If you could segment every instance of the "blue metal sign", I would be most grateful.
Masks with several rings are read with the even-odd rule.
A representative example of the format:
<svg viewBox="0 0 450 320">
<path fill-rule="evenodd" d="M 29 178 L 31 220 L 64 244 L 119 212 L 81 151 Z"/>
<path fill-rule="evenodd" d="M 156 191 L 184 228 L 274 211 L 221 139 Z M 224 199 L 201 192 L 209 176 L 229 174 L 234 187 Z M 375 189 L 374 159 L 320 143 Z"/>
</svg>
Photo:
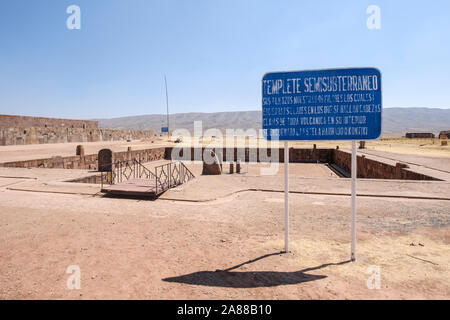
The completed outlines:
<svg viewBox="0 0 450 320">
<path fill-rule="evenodd" d="M 268 140 L 367 140 L 378 138 L 381 133 L 382 113 L 381 74 L 379 70 L 374 68 L 351 68 L 349 69 L 336 69 L 309 71 L 283 72 L 268 73 L 264 75 L 262 82 L 262 123 L 264 135 Z"/>
<path fill-rule="evenodd" d="M 168 133 L 168 127 L 162 127 L 161 129 L 161 133 Z"/>
</svg>

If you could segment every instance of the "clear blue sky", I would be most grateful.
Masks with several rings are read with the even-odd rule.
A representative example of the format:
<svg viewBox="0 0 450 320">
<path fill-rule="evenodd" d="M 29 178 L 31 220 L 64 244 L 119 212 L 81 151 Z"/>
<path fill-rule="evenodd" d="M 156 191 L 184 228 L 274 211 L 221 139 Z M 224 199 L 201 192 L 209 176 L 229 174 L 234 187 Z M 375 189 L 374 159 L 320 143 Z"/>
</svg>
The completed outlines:
<svg viewBox="0 0 450 320">
<path fill-rule="evenodd" d="M 94 0 L 2 0 L 0 6 L 0 113 L 76 118 L 99 118 L 156 113 L 165 113 L 164 73 L 168 77 L 171 113 L 257 110 L 261 108 L 261 80 L 264 73 L 271 71 L 314 69 L 318 68 L 375 66 L 383 73 L 383 98 L 385 107 L 450 107 L 450 1 L 381 1 L 217 0 Z M 67 30 L 66 25 L 66 9 L 71 3 L 81 7 L 81 30 Z M 368 30 L 366 8 L 373 3 L 381 8 L 381 30 Z"/>
</svg>

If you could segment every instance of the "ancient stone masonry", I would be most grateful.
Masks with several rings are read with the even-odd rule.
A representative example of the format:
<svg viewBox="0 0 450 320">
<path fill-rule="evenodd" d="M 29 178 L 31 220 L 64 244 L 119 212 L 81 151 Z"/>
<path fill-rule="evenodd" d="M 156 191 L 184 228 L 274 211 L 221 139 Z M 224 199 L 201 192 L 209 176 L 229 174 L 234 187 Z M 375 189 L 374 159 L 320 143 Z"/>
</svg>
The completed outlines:
<svg viewBox="0 0 450 320">
<path fill-rule="evenodd" d="M 266 149 L 252 148 L 245 147 L 247 148 L 214 148 L 214 150 L 218 155 L 221 154 L 222 161 L 228 162 L 240 160 L 243 162 L 267 162 L 272 160 L 271 155 L 272 150 L 270 148 Z M 315 163 L 319 162 L 324 163 L 332 162 L 332 157 L 333 149 L 319 149 L 315 148 L 311 149 L 303 148 L 290 148 L 289 153 L 290 162 L 304 162 Z M 205 148 L 182 148 L 166 147 L 166 159 L 179 160 L 202 161 Z M 279 153 L 278 158 L 280 162 L 284 162 L 284 149 L 279 147 L 278 151 Z"/>
<path fill-rule="evenodd" d="M 78 145 L 76 148 L 76 155 L 79 156 L 84 156 L 85 152 L 84 151 L 84 146 L 82 145 Z"/>
<path fill-rule="evenodd" d="M 391 164 L 367 158 L 363 155 L 357 157 L 357 174 L 359 178 L 382 179 L 430 180 L 439 180 L 439 179 L 419 173 L 410 170 L 406 164 L 401 163 Z M 159 160 L 203 160 L 202 153 L 206 148 L 187 148 L 186 153 L 191 153 L 182 159 L 177 158 L 183 156 L 182 152 L 172 154 L 173 147 L 161 147 L 141 150 L 129 150 L 121 152 L 114 152 L 110 156 L 99 162 L 114 162 L 135 159 L 143 163 Z M 69 157 L 61 157 L 57 156 L 46 159 L 39 159 L 4 163 L 0 163 L 0 167 L 47 168 L 81 169 L 98 170 L 98 162 L 99 158 L 97 154 L 89 155 L 77 155 Z M 290 162 L 313 162 L 326 163 L 333 166 L 336 166 L 348 176 L 351 169 L 351 153 L 335 149 L 305 149 L 289 148 Z M 263 150 L 261 155 L 258 149 L 246 148 L 235 148 L 229 151 L 230 157 L 227 157 L 227 150 L 216 148 L 215 153 L 219 158 L 214 163 L 220 163 L 220 168 L 223 161 L 229 162 L 234 161 L 245 162 L 249 161 L 263 162 L 267 161 L 265 154 L 270 155 L 271 149 Z M 284 162 L 284 151 L 282 147 L 279 150 L 279 162 Z M 109 151 L 100 151 L 106 154 Z M 248 156 L 255 155 L 254 159 Z M 79 154 L 81 148 L 77 148 Z M 238 172 L 238 166 L 235 171 Z"/>
<path fill-rule="evenodd" d="M 203 159 L 203 166 L 202 175 L 218 175 L 222 174 L 222 163 L 220 158 L 219 160 L 220 154 L 219 152 L 219 157 L 214 151 L 210 150 L 209 150 L 209 155 L 207 159 Z"/>
<path fill-rule="evenodd" d="M 62 143 L 67 142 L 86 142 L 107 141 L 130 140 L 148 139 L 154 136 L 153 130 L 128 130 L 98 129 L 98 121 L 81 120 L 59 119 L 18 116 L 0 115 L 0 146 L 20 145 L 27 144 Z"/>
<path fill-rule="evenodd" d="M 151 130 L 124 130 L 102 129 L 59 128 L 51 127 L 46 128 L 28 127 L 25 128 L 18 127 L 14 128 L 0 128 L 0 145 L 13 145 L 36 144 L 56 143 L 79 142 L 115 141 L 130 140 L 148 139 L 154 136 L 154 132 Z"/>
<path fill-rule="evenodd" d="M 106 171 L 110 171 L 112 170 L 113 156 L 113 152 L 109 149 L 101 149 L 98 153 L 98 171 L 104 172 Z"/>
<path fill-rule="evenodd" d="M 57 156 L 50 158 L 0 163 L 0 167 L 9 167 L 32 168 L 53 168 L 76 169 L 98 170 L 98 154 L 92 154 L 83 156 L 79 155 L 64 157 Z M 163 160 L 165 157 L 165 148 L 150 148 L 152 149 L 147 149 L 131 151 L 113 152 L 111 157 L 113 162 L 132 159 L 136 159 L 142 163 L 159 160 Z"/>
<path fill-rule="evenodd" d="M 113 162 L 135 159 L 142 163 L 160 160 L 165 160 L 165 147 L 158 147 L 160 148 L 155 148 L 140 150 L 133 150 L 121 152 L 113 152 Z"/>
<path fill-rule="evenodd" d="M 95 129 L 98 129 L 98 121 L 82 120 L 62 119 L 50 118 L 36 117 L 24 116 L 4 115 L 0 115 L 0 128 L 13 128 L 18 127 L 22 128 L 33 127 L 40 127 L 44 128 L 48 127 L 59 128 L 57 127 L 68 128 Z"/>
<path fill-rule="evenodd" d="M 72 120 L 28 117 L 8 116 L 4 116 L 0 115 L 0 146 L 13 145 L 57 143 L 78 142 L 116 141 L 127 140 L 131 140 L 148 139 L 154 136 L 153 130 L 126 130 L 104 129 L 98 129 L 98 121 Z"/>
<path fill-rule="evenodd" d="M 366 158 L 364 155 L 357 157 L 357 177 L 360 178 L 383 179 L 394 179 L 417 180 L 438 180 L 438 179 L 408 170 L 408 166 L 398 162 L 395 166 L 389 164 Z M 334 150 L 332 163 L 348 173 L 351 172 L 351 153 L 338 150 Z"/>
<path fill-rule="evenodd" d="M 394 165 L 366 158 L 364 155 L 357 157 L 357 174 L 359 178 L 383 179 L 429 180 L 440 180 L 435 178 L 409 170 L 404 164 L 398 163 Z M 345 174 L 348 177 L 351 170 L 351 153 L 339 150 L 338 148 L 334 149 L 322 149 L 314 148 L 310 149 L 302 148 L 289 148 L 289 161 L 295 163 L 326 163 L 334 165 L 341 169 Z M 263 150 L 252 148 L 235 148 L 230 150 L 217 148 L 215 150 L 222 150 L 222 160 L 229 162 L 234 161 L 249 162 L 266 162 L 269 158 L 271 154 L 271 149 Z M 166 154 L 165 158 L 175 160 L 184 160 L 201 161 L 205 148 L 188 148 L 176 151 L 171 147 L 167 147 L 165 152 Z M 284 162 L 284 149 L 280 147 L 278 159 L 280 163 Z M 184 151 L 189 154 L 183 154 Z"/>
</svg>

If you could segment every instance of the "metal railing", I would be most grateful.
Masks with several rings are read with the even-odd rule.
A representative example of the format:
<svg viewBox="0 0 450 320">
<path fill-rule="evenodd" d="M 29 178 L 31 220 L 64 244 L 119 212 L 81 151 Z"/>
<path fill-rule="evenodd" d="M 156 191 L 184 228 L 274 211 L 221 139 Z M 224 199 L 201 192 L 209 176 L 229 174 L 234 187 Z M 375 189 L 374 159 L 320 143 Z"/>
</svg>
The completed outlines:
<svg viewBox="0 0 450 320">
<path fill-rule="evenodd" d="M 159 194 L 169 189 L 178 186 L 196 177 L 193 174 L 183 163 L 178 161 L 156 166 L 153 172 L 136 159 L 126 160 L 113 163 L 109 165 L 110 170 L 108 171 L 101 172 L 101 184 L 102 190 L 105 183 L 111 185 L 123 182 L 133 178 L 146 179 L 155 181 L 155 193 Z"/>
<path fill-rule="evenodd" d="M 181 162 L 177 161 L 161 165 L 154 168 L 154 173 L 157 178 L 157 194 L 158 191 L 162 192 L 168 189 L 175 187 L 188 181 L 195 177 L 189 169 Z"/>
<path fill-rule="evenodd" d="M 111 185 L 123 182 L 128 180 L 134 178 L 156 179 L 156 177 L 149 169 L 144 166 L 136 159 L 127 160 L 115 162 L 107 165 L 111 170 L 101 172 L 101 180 L 102 188 L 104 183 Z"/>
</svg>

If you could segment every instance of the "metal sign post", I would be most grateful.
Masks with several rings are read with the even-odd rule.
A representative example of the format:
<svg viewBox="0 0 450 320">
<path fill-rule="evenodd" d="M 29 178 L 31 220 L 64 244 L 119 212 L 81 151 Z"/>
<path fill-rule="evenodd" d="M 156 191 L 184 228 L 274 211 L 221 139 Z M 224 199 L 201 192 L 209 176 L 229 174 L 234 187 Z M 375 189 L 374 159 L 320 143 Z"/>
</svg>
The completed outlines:
<svg viewBox="0 0 450 320">
<path fill-rule="evenodd" d="M 285 180 L 285 252 L 288 253 L 289 251 L 289 152 L 288 143 L 286 140 L 284 143 L 284 158 Z"/>
<path fill-rule="evenodd" d="M 347 68 L 345 69 L 332 69 L 266 73 L 262 80 L 262 123 L 264 135 L 267 140 L 275 140 L 284 141 L 285 183 L 285 252 L 289 252 L 289 150 L 287 141 L 344 140 L 352 140 L 351 171 L 351 181 L 352 185 L 351 200 L 351 260 L 356 261 L 356 190 L 357 168 L 356 141 L 377 139 L 381 133 L 382 111 L 381 80 L 381 72 L 375 68 Z"/>
<path fill-rule="evenodd" d="M 351 261 L 356 261 L 356 191 L 357 169 L 357 159 L 356 146 L 356 142 L 354 139 L 352 142 L 352 147 L 351 170 L 351 177 L 352 181 L 351 186 L 351 240 Z"/>
</svg>

